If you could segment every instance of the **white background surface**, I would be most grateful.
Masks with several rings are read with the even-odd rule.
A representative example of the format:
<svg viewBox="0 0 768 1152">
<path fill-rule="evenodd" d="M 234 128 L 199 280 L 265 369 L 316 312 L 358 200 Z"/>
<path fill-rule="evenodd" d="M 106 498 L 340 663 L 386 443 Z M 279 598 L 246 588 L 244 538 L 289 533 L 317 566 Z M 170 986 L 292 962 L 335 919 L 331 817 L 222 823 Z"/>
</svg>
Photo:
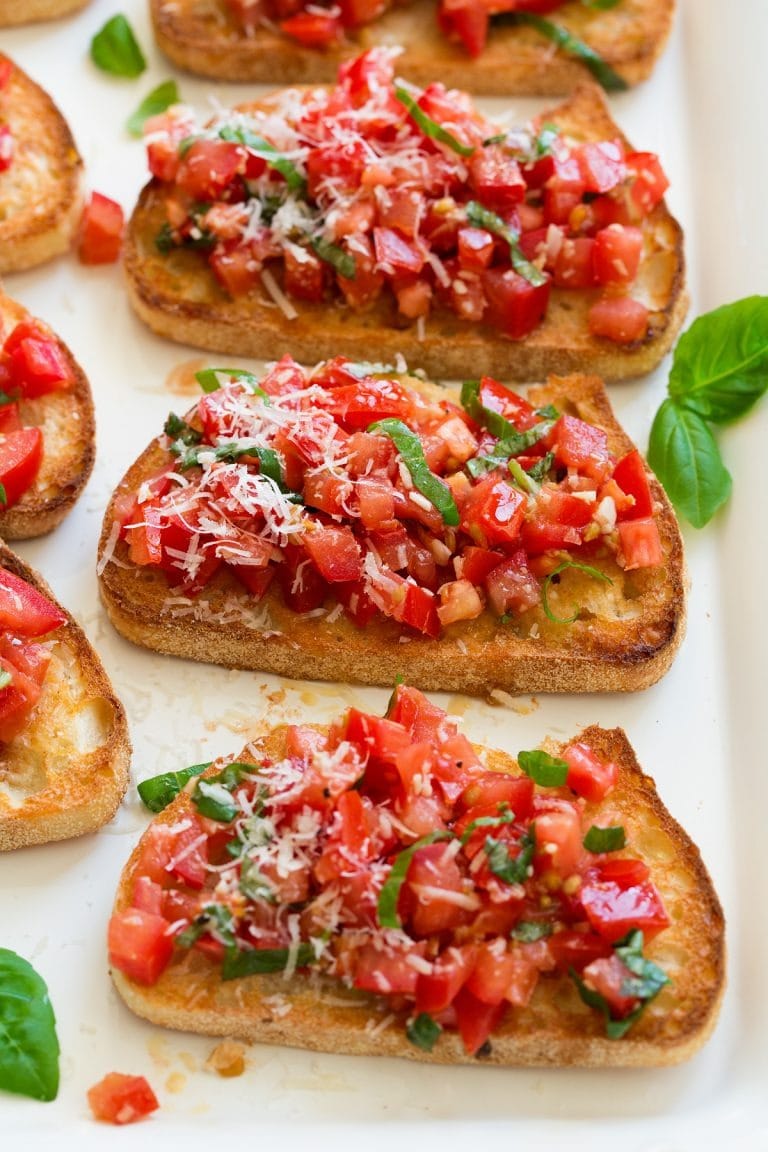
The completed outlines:
<svg viewBox="0 0 768 1152">
<path fill-rule="evenodd" d="M 768 796 L 765 769 L 768 628 L 762 587 L 768 565 L 764 464 L 768 405 L 720 438 L 736 483 L 732 503 L 707 530 L 685 532 L 692 583 L 688 635 L 674 668 L 658 686 L 636 697 L 540 697 L 521 715 L 464 698 L 442 699 L 463 713 L 467 735 L 518 750 L 550 734 L 561 738 L 592 722 L 624 726 L 670 810 L 697 840 L 723 900 L 728 922 L 729 986 L 721 1022 L 705 1051 L 683 1068 L 643 1072 L 445 1069 L 253 1047 L 244 1077 L 225 1082 L 202 1068 L 214 1041 L 160 1031 L 133 1018 L 113 993 L 106 969 L 105 930 L 118 873 L 147 820 L 135 792 L 135 780 L 238 749 L 270 719 L 328 719 L 352 701 L 381 711 L 387 691 L 302 684 L 173 660 L 135 649 L 114 634 L 98 602 L 94 569 L 101 516 L 111 489 L 172 408 L 181 413 L 193 398 L 172 393 L 166 381 L 175 365 L 204 355 L 154 338 L 128 311 L 118 268 L 84 269 L 68 258 L 7 280 L 5 289 L 61 332 L 90 376 L 97 408 L 98 450 L 95 473 L 77 509 L 50 539 L 19 546 L 86 628 L 127 708 L 134 743 L 133 784 L 116 821 L 95 837 L 0 857 L 0 943 L 30 958 L 49 984 L 63 1052 L 59 1099 L 48 1105 L 0 1094 L 0 1144 L 31 1149 L 58 1146 L 208 1149 L 214 1140 L 295 1149 L 415 1147 L 585 1149 L 610 1141 L 626 1152 L 672 1152 L 725 1147 L 768 1150 L 768 993 L 768 943 L 763 852 Z M 764 205 L 768 174 L 763 124 L 768 98 L 768 3 L 764 0 L 682 0 L 672 43 L 650 84 L 613 99 L 614 113 L 636 147 L 658 151 L 673 184 L 668 200 L 686 230 L 693 315 L 768 286 L 768 232 Z M 0 32 L 0 46 L 50 91 L 68 117 L 87 167 L 89 186 L 118 199 L 128 212 L 145 177 L 143 150 L 122 128 L 143 95 L 173 72 L 153 47 L 144 0 L 94 0 L 84 13 L 63 23 Z M 144 1124 L 116 1132 L 89 1119 L 85 1089 L 110 1070 L 145 1074 L 158 1092 L 162 1109 Z M 137 82 L 98 74 L 86 54 L 91 36 L 117 10 L 129 15 L 151 66 Z M 611 390 L 618 414 L 642 448 L 666 383 L 667 363 L 652 378 Z M 178 77 L 183 98 L 204 110 L 212 98 L 232 104 L 254 90 Z M 536 105 L 517 100 L 521 119 Z"/>
</svg>

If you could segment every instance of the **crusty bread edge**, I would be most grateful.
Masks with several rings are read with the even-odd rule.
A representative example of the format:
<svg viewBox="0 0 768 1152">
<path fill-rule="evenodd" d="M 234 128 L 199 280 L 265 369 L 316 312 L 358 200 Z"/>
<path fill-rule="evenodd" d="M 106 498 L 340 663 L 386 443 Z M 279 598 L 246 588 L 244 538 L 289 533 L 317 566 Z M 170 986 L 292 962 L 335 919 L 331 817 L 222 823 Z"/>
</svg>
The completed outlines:
<svg viewBox="0 0 768 1152">
<path fill-rule="evenodd" d="M 31 23 L 59 19 L 72 14 L 86 6 L 91 0 L 0 0 L 0 27 L 13 27 Z"/>
</svg>

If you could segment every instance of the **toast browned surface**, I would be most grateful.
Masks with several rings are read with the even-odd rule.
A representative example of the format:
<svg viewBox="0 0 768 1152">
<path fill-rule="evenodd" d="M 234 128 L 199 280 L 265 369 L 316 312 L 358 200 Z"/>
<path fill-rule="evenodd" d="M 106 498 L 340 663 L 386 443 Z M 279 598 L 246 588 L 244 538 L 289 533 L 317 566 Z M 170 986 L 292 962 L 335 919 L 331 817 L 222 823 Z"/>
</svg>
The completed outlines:
<svg viewBox="0 0 768 1152">
<path fill-rule="evenodd" d="M 239 29 L 222 0 L 149 0 L 158 46 L 173 63 L 192 72 L 220 80 L 297 83 L 314 83 L 334 80 L 339 62 L 375 45 L 404 46 L 397 70 L 411 81 L 423 85 L 438 77 L 446 86 L 462 88 L 483 95 L 560 95 L 569 92 L 589 75 L 584 65 L 554 48 L 551 42 L 530 28 L 492 25 L 487 45 L 479 58 L 473 61 L 459 43 L 448 40 L 438 30 L 435 0 L 422 0 L 395 6 L 383 16 L 350 34 L 348 43 L 325 50 L 310 49 L 267 27 L 248 37 Z M 674 0 L 622 0 L 617 7 L 603 11 L 574 0 L 549 17 L 593 48 L 630 86 L 647 79 L 667 42 L 674 15 Z"/>
<path fill-rule="evenodd" d="M 550 373 L 594 372 L 610 380 L 642 375 L 652 370 L 672 345 L 687 311 L 682 229 L 661 201 L 644 226 L 644 254 L 633 294 L 651 309 L 647 336 L 640 342 L 624 346 L 590 335 L 587 320 L 589 309 L 598 297 L 598 290 L 570 291 L 553 288 L 544 321 L 522 341 L 510 341 L 488 325 L 463 322 L 447 306 L 437 304 L 421 330 L 398 316 L 394 295 L 384 292 L 370 309 L 353 312 L 339 302 L 299 303 L 297 318 L 290 320 L 259 290 L 233 300 L 219 285 L 201 253 L 185 249 L 161 255 L 154 241 L 165 219 L 163 184 L 153 179 L 143 190 L 129 223 L 124 251 L 129 298 L 136 312 L 152 330 L 169 339 L 223 353 L 277 360 L 287 349 L 299 361 L 310 362 L 340 354 L 359 360 L 389 360 L 402 353 L 411 368 L 421 368 L 438 380 L 488 374 L 520 380 L 538 380 Z M 612 139 L 621 135 L 597 86 L 585 85 L 566 103 L 542 115 L 578 141 Z"/>
<path fill-rule="evenodd" d="M 14 65 L 9 83 L 0 95 L 0 113 L 11 128 L 15 151 L 13 163 L 6 171 L 0 173 L 0 275 L 33 267 L 67 251 L 77 230 L 82 209 L 83 166 L 69 127 L 50 96 L 18 67 Z M 0 63 L 9 59 L 0 52 Z"/>
<path fill-rule="evenodd" d="M 325 616 L 297 615 L 285 606 L 279 593 L 271 588 L 261 602 L 253 603 L 229 574 L 218 575 L 193 600 L 172 595 L 163 573 L 131 564 L 125 542 L 113 542 L 114 501 L 168 464 L 169 455 L 156 440 L 127 472 L 106 512 L 99 546 L 101 595 L 111 621 L 119 632 L 134 643 L 172 655 L 303 678 L 391 685 L 398 674 L 419 689 L 485 695 L 497 688 L 510 692 L 551 691 L 632 691 L 650 686 L 668 670 L 683 637 L 685 624 L 685 575 L 682 542 L 674 513 L 658 481 L 651 479 L 664 557 L 663 566 L 625 572 L 612 560 L 601 565 L 614 583 L 608 585 L 572 568 L 561 573 L 561 583 L 550 586 L 549 603 L 553 614 L 568 618 L 578 607 L 578 619 L 571 624 L 553 623 L 540 605 L 503 624 L 487 610 L 478 619 L 450 624 L 438 640 L 405 633 L 394 621 L 376 617 L 360 630 L 329 601 Z M 551 404 L 606 429 L 610 451 L 621 457 L 633 446 L 614 418 L 603 384 L 594 377 L 553 378 L 528 394 L 536 405 Z"/>
<path fill-rule="evenodd" d="M 44 534 L 56 527 L 75 504 L 91 474 L 95 455 L 95 424 L 93 400 L 88 380 L 66 345 L 58 339 L 58 344 L 68 362 L 74 382 L 66 389 L 20 402 L 20 416 L 24 426 L 38 426 L 42 429 L 44 446 L 42 464 L 33 484 L 11 508 L 0 512 L 0 536 L 8 540 L 26 539 Z M 10 334 L 15 324 L 30 317 L 24 308 L 4 294 L 0 285 L 0 333 Z"/>
<path fill-rule="evenodd" d="M 0 0 L 0 27 L 7 27 L 62 18 L 75 12 L 85 7 L 89 0 Z"/>
<path fill-rule="evenodd" d="M 113 817 L 127 786 L 131 749 L 125 713 L 96 654 L 79 625 L 67 612 L 67 622 L 50 635 L 51 658 L 41 696 L 24 730 L 9 743 L 0 744 L 0 851 L 75 837 L 94 831 Z M 0 541 L 0 565 L 31 584 L 55 603 L 55 598 L 44 580 Z"/>
<path fill-rule="evenodd" d="M 528 1007 L 509 1012 L 481 1057 L 468 1057 L 456 1033 L 444 1032 L 431 1053 L 408 1042 L 402 1020 L 384 1021 L 392 1009 L 372 996 L 330 981 L 320 982 L 301 974 L 286 980 L 282 974 L 222 981 L 216 965 L 193 949 L 177 957 L 153 987 L 142 986 L 114 969 L 111 974 L 118 991 L 131 1009 L 154 1024 L 182 1030 L 337 1053 L 395 1056 L 436 1063 L 484 1063 L 495 1065 L 634 1067 L 672 1065 L 689 1058 L 705 1041 L 715 1025 L 725 983 L 724 919 L 721 907 L 698 849 L 661 803 L 652 779 L 642 773 L 624 731 L 590 727 L 577 736 L 601 757 L 619 764 L 619 783 L 602 805 L 586 804 L 585 815 L 602 825 L 623 824 L 631 850 L 647 862 L 672 924 L 646 948 L 646 955 L 660 965 L 672 980 L 621 1040 L 607 1040 L 601 1016 L 583 1005 L 569 977 L 542 977 Z M 285 729 L 277 729 L 237 759 L 281 759 Z M 114 910 L 129 908 L 140 850 L 136 847 L 122 874 Z M 156 820 L 172 825 L 194 808 L 183 793 Z M 487 754 L 488 767 L 503 771 L 516 771 L 515 761 L 502 751 Z"/>
</svg>

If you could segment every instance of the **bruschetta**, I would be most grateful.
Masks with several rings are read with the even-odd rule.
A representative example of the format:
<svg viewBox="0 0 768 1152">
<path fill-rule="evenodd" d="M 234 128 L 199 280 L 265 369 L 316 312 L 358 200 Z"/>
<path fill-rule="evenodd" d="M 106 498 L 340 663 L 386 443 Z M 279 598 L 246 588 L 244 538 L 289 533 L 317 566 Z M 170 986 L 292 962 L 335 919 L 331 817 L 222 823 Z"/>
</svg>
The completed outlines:
<svg viewBox="0 0 768 1152">
<path fill-rule="evenodd" d="M 467 96 L 434 83 L 422 91 L 395 80 L 392 54 L 378 49 L 342 67 L 336 88 L 288 89 L 261 103 L 223 112 L 203 130 L 181 106 L 149 124 L 148 153 L 153 180 L 143 189 L 129 225 L 125 259 L 129 296 L 139 316 L 156 332 L 175 340 L 230 354 L 277 358 L 286 350 L 305 362 L 340 353 L 358 359 L 390 360 L 398 353 L 437 379 L 485 373 L 520 379 L 540 379 L 549 372 L 591 371 L 616 379 L 648 372 L 668 350 L 687 310 L 681 230 L 664 205 L 665 176 L 655 155 L 633 151 L 611 119 L 599 89 L 590 85 L 522 131 L 502 130 L 479 114 Z"/>
<path fill-rule="evenodd" d="M 0 27 L 7 27 L 59 19 L 74 13 L 85 7 L 89 0 L 0 0 Z"/>
<path fill-rule="evenodd" d="M 95 452 L 95 429 L 93 401 L 88 380 L 65 344 L 42 321 L 32 318 L 23 307 L 5 294 L 0 285 L 0 537 L 13 540 L 39 536 L 53 529 L 73 507 L 91 474 Z"/>
<path fill-rule="evenodd" d="M 619 0 L 614 4 L 590 4 L 577 0 L 502 0 L 479 3 L 475 0 L 419 0 L 391 3 L 387 0 L 346 0 L 332 8 L 291 0 L 149 0 L 158 47 L 179 67 L 218 80 L 299 83 L 331 81 L 340 62 L 373 45 L 405 45 L 400 71 L 415 83 L 425 84 L 438 75 L 446 85 L 488 95 L 564 95 L 589 76 L 589 62 L 597 61 L 615 77 L 614 84 L 635 85 L 649 76 L 666 43 L 674 13 L 674 0 Z"/>
<path fill-rule="evenodd" d="M 83 165 L 67 123 L 49 95 L 4 54 L 0 53 L 0 275 L 33 267 L 67 251 L 71 245 L 80 221 L 83 198 Z"/>
<path fill-rule="evenodd" d="M 465 384 L 460 394 L 388 371 L 337 359 L 306 371 L 287 357 L 259 379 L 242 372 L 203 372 L 204 398 L 184 418 L 175 416 L 126 474 L 106 511 L 100 543 L 100 591 L 109 616 L 119 632 L 135 643 L 169 654 L 296 677 L 390 685 L 397 673 L 422 689 L 484 694 L 494 691 L 625 691 L 646 687 L 666 672 L 682 638 L 685 618 L 684 565 L 680 531 L 663 491 L 615 420 L 600 380 L 588 377 L 554 378 L 522 397 L 488 376 Z"/>
<path fill-rule="evenodd" d="M 112 818 L 127 787 L 130 747 L 125 714 L 95 653 L 77 623 L 55 600 L 41 577 L 0 542 L 0 851 L 75 837 L 93 831 Z"/>
<path fill-rule="evenodd" d="M 283 727 L 247 746 L 239 757 L 149 780 L 139 787 L 155 811 L 176 794 L 149 826 L 122 873 L 108 936 L 113 979 L 128 1007 L 157 1026 L 339 1053 L 396 1056 L 441 1063 L 607 1067 L 671 1065 L 691 1056 L 713 1029 L 724 986 L 724 923 L 716 894 L 696 847 L 663 806 L 649 777 L 643 775 L 623 731 L 589 727 L 567 743 L 512 755 L 471 744 L 448 715 L 413 689 L 400 685 L 384 719 L 352 708 L 329 728 Z"/>
</svg>

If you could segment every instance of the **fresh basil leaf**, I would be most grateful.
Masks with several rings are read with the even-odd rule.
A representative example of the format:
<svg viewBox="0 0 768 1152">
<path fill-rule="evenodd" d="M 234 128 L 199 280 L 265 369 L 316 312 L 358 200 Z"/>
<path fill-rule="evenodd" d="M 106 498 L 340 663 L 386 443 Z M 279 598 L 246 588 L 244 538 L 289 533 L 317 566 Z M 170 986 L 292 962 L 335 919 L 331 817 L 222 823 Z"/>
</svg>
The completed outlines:
<svg viewBox="0 0 768 1152">
<path fill-rule="evenodd" d="M 567 560 L 558 565 L 545 579 L 542 586 L 542 607 L 548 619 L 555 623 L 566 624 L 574 622 L 578 618 L 579 612 L 578 608 L 571 617 L 564 618 L 556 616 L 550 608 L 548 600 L 548 593 L 551 582 L 564 570 L 571 568 L 581 571 L 602 582 L 612 584 L 613 580 L 604 573 L 594 567 L 575 561 Z"/>
<path fill-rule="evenodd" d="M 151 811 L 155 813 L 162 811 L 183 789 L 188 781 L 200 775 L 210 766 L 212 762 L 193 765 L 177 771 L 160 774 L 138 784 L 138 793 L 145 806 Z"/>
<path fill-rule="evenodd" d="M 532 27 L 566 54 L 583 63 L 605 90 L 611 92 L 623 91 L 628 88 L 627 82 L 590 46 L 563 26 L 533 13 L 525 12 L 511 12 L 492 17 L 493 21 Z"/>
<path fill-rule="evenodd" d="M 461 843 L 463 847 L 466 844 L 477 829 L 487 827 L 497 827 L 514 822 L 515 817 L 514 813 L 507 806 L 506 810 L 502 810 L 499 815 L 493 816 L 491 815 L 474 819 L 466 828 L 461 837 Z M 504 807 L 503 803 L 500 808 Z"/>
<path fill-rule="evenodd" d="M 268 166 L 281 174 L 290 190 L 302 194 L 306 191 L 306 180 L 292 160 L 279 152 L 272 144 L 244 128 L 235 128 L 231 126 L 226 126 L 219 130 L 219 137 L 225 141 L 243 144 L 251 152 L 265 161 Z"/>
<path fill-rule="evenodd" d="M 312 249 L 320 259 L 331 265 L 346 279 L 354 279 L 356 272 L 356 264 L 353 254 L 330 242 L 321 237 L 316 237 L 311 240 Z"/>
<path fill-rule="evenodd" d="M 619 1039 L 623 1037 L 639 1017 L 644 1006 L 641 1002 L 633 1012 L 618 1021 L 612 1017 L 609 1004 L 603 995 L 588 987 L 578 973 L 571 966 L 569 973 L 575 984 L 583 1002 L 601 1013 L 605 1019 L 606 1036 L 610 1039 Z"/>
<path fill-rule="evenodd" d="M 440 1036 L 442 1031 L 442 1026 L 426 1012 L 421 1013 L 407 1022 L 406 1033 L 408 1040 L 417 1047 L 427 1052 L 431 1052 Z"/>
<path fill-rule="evenodd" d="M 583 846 L 589 851 L 595 853 L 603 853 L 615 851 L 624 848 L 626 843 L 626 836 L 624 826 L 599 827 L 593 824 L 583 839 Z"/>
<path fill-rule="evenodd" d="M 41 1101 L 50 1101 L 56 1098 L 59 1084 L 59 1048 L 54 1015 L 46 984 L 29 962 L 8 949 L 0 948 L 0 1088 Z"/>
<path fill-rule="evenodd" d="M 167 80 L 156 87 L 145 97 L 135 111 L 126 122 L 126 128 L 129 133 L 137 137 L 142 137 L 144 124 L 150 118 L 163 112 L 169 107 L 178 103 L 180 99 L 177 85 L 175 80 Z"/>
<path fill-rule="evenodd" d="M 728 422 L 743 416 L 768 389 L 768 296 L 752 296 L 724 306 L 697 318 L 680 338 L 675 349 L 668 387 L 670 399 L 714 424 Z"/>
<path fill-rule="evenodd" d="M 510 262 L 515 271 L 535 287 L 541 286 L 547 283 L 548 277 L 535 265 L 528 261 L 519 245 L 519 231 L 513 228 L 499 216 L 476 201 L 469 201 L 466 205 L 467 219 L 472 225 L 494 233 L 506 241 L 510 249 Z"/>
<path fill-rule="evenodd" d="M 180 442 L 184 445 L 189 446 L 200 443 L 202 438 L 202 434 L 181 417 L 171 412 L 166 421 L 164 427 L 164 433 L 172 440 Z"/>
<path fill-rule="evenodd" d="M 519 751 L 517 759 L 522 771 L 538 785 L 544 787 L 560 787 L 565 785 L 569 768 L 567 763 L 563 760 L 552 756 L 543 750 Z"/>
<path fill-rule="evenodd" d="M 697 528 L 703 527 L 729 498 L 732 486 L 732 479 L 722 460 L 718 446 L 705 420 L 695 412 L 666 398 L 658 410 L 652 425 L 649 442 L 648 461 L 679 513 Z"/>
<path fill-rule="evenodd" d="M 614 950 L 632 974 L 631 978 L 625 979 L 621 989 L 622 995 L 635 996 L 646 1002 L 654 998 L 666 984 L 670 983 L 670 979 L 658 965 L 644 957 L 642 949 L 644 941 L 642 930 L 636 929 L 628 934 L 614 946 Z"/>
<path fill-rule="evenodd" d="M 541 484 L 546 480 L 553 465 L 555 457 L 553 452 L 549 452 L 533 464 L 527 471 L 527 475 L 536 483 Z"/>
<path fill-rule="evenodd" d="M 402 87 L 396 85 L 394 93 L 396 98 L 407 110 L 412 119 L 427 137 L 445 145 L 462 157 L 470 157 L 474 152 L 476 148 L 463 144 L 445 128 L 434 120 L 420 107 L 415 99 Z"/>
<path fill-rule="evenodd" d="M 522 943 L 531 943 L 547 937 L 551 935 L 553 930 L 551 923 L 544 921 L 519 921 L 515 926 L 510 933 L 511 938 Z"/>
<path fill-rule="evenodd" d="M 270 396 L 258 385 L 258 377 L 248 370 L 236 368 L 213 368 L 199 371 L 195 373 L 195 377 L 204 393 L 212 393 L 222 388 L 222 380 L 236 380 L 246 386 L 252 394 L 263 400 L 265 404 L 270 404 Z"/>
<path fill-rule="evenodd" d="M 262 975 L 284 971 L 288 963 L 290 953 L 288 949 L 238 949 L 231 949 L 226 953 L 222 968 L 222 980 L 229 980 L 254 975 Z M 301 942 L 296 953 L 296 968 L 307 967 L 313 961 L 315 954 L 311 944 Z"/>
<path fill-rule="evenodd" d="M 113 75 L 134 78 L 140 75 L 146 68 L 146 61 L 128 21 L 123 14 L 117 14 L 107 21 L 91 40 L 90 51 L 92 60 L 101 70 Z"/>
<path fill-rule="evenodd" d="M 552 421 L 539 422 L 531 428 L 522 432 L 515 429 L 513 425 L 500 415 L 485 407 L 479 401 L 478 393 L 469 387 L 466 393 L 467 403 L 464 403 L 465 390 L 463 386 L 462 391 L 462 403 L 472 417 L 489 427 L 489 431 L 494 432 L 491 424 L 500 429 L 507 425 L 503 432 L 503 438 L 499 439 L 489 455 L 474 457 L 467 462 L 467 471 L 475 478 L 507 463 L 510 459 L 526 452 L 543 438 L 552 429 Z"/>
<path fill-rule="evenodd" d="M 419 437 L 401 420 L 394 418 L 386 418 L 370 425 L 367 430 L 370 433 L 383 433 L 389 436 L 407 468 L 414 486 L 438 510 L 447 526 L 458 526 L 460 517 L 453 495 L 447 484 L 429 469 Z"/>
<path fill-rule="evenodd" d="M 528 877 L 528 870 L 532 863 L 535 847 L 535 839 L 534 824 L 521 837 L 518 846 L 520 850 L 518 855 L 512 859 L 509 854 L 509 844 L 504 841 L 500 841 L 488 836 L 483 847 L 488 860 L 489 869 L 497 876 L 508 884 L 523 884 Z"/>
<path fill-rule="evenodd" d="M 240 808 L 233 800 L 231 794 L 224 784 L 213 778 L 199 780 L 191 799 L 202 816 L 224 823 L 231 823 L 240 812 Z"/>
<path fill-rule="evenodd" d="M 234 948 L 236 944 L 235 934 L 236 928 L 232 912 L 228 907 L 218 904 L 210 904 L 205 906 L 201 912 L 185 930 L 177 936 L 177 942 L 181 947 L 188 948 L 192 947 L 201 936 L 208 934 L 212 935 L 228 948 Z"/>
<path fill-rule="evenodd" d="M 396 856 L 386 880 L 380 891 L 377 908 L 377 915 L 380 926 L 384 928 L 398 928 L 402 927 L 397 908 L 400 892 L 413 856 L 421 848 L 436 842 L 452 838 L 452 833 L 442 830 L 437 830 L 421 838 L 402 851 Z"/>
<path fill-rule="evenodd" d="M 283 476 L 280 458 L 274 449 L 250 444 L 240 445 L 237 441 L 214 446 L 201 444 L 188 446 L 184 451 L 172 444 L 169 451 L 178 457 L 178 467 L 181 472 L 200 465 L 201 461 L 209 457 L 218 462 L 235 462 L 245 457 L 249 457 L 258 460 L 260 474 L 269 478 L 279 485 L 282 484 Z"/>
<path fill-rule="evenodd" d="M 554 404 L 549 404 L 537 409 L 536 410 L 536 414 L 546 420 L 556 421 L 560 417 L 560 412 Z"/>
</svg>

